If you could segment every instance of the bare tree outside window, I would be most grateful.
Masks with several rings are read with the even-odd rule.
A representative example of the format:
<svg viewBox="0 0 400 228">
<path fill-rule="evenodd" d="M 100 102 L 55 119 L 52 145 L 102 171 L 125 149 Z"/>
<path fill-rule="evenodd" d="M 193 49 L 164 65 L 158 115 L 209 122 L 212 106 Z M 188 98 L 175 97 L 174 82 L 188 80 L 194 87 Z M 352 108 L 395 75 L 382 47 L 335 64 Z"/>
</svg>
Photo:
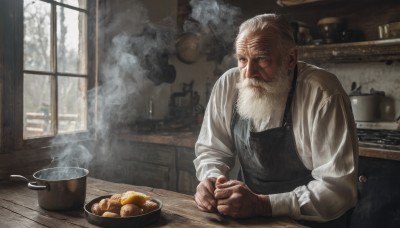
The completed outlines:
<svg viewBox="0 0 400 228">
<path fill-rule="evenodd" d="M 58 134 L 81 132 L 87 130 L 87 82 L 88 78 L 87 67 L 87 13 L 85 0 L 62 0 L 52 1 L 24 0 L 24 58 L 23 115 L 24 125 L 23 138 L 27 139 L 54 136 Z"/>
</svg>

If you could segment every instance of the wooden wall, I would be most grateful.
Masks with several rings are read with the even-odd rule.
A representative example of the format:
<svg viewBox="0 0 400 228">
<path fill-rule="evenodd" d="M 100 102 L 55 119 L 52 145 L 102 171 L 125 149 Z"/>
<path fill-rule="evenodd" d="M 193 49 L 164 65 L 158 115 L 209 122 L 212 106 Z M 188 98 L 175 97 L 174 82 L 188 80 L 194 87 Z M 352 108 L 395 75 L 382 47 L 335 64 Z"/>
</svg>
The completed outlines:
<svg viewBox="0 0 400 228">
<path fill-rule="evenodd" d="M 265 13 L 277 13 L 286 15 L 291 20 L 306 22 L 311 28 L 316 29 L 318 20 L 325 17 L 339 17 L 344 19 L 347 24 L 348 29 L 361 31 L 364 35 L 365 40 L 374 40 L 378 39 L 378 25 L 389 23 L 389 22 L 400 21 L 400 5 L 398 0 L 324 0 L 317 2 L 294 6 L 286 7 L 281 7 L 276 4 L 276 1 L 254 0 L 245 1 L 237 0 L 229 0 L 230 3 L 241 8 L 243 13 L 244 19 L 246 19 L 255 15 Z"/>
</svg>

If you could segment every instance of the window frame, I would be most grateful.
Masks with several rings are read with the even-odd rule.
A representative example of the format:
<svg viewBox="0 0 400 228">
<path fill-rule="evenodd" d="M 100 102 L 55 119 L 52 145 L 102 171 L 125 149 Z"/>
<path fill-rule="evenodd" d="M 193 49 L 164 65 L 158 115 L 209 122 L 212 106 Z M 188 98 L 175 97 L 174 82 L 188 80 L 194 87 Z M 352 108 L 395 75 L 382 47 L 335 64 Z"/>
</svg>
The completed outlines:
<svg viewBox="0 0 400 228">
<path fill-rule="evenodd" d="M 9 5 L 13 10 L 13 17 L 11 29 L 13 29 L 12 33 L 14 37 L 14 50 L 15 56 L 14 60 L 10 60 L 14 66 L 9 79 L 10 85 L 2 94 L 10 94 L 10 99 L 3 99 L 7 105 L 7 109 L 15 114 L 7 114 L 6 122 L 13 122 L 12 127 L 8 128 L 5 126 L 3 130 L 3 134 L 8 131 L 11 133 L 10 140 L 4 140 L 4 150 L 11 149 L 29 149 L 53 146 L 56 145 L 50 141 L 56 137 L 61 135 L 59 133 L 52 136 L 28 139 L 23 139 L 23 84 L 24 72 L 31 72 L 23 70 L 23 48 L 24 44 L 23 29 L 23 0 L 7 0 Z M 87 94 L 96 88 L 97 80 L 97 16 L 98 0 L 86 0 L 87 8 L 87 37 Z M 68 136 L 68 143 L 91 140 L 95 137 L 93 126 L 94 121 L 95 105 L 88 105 L 96 103 L 96 96 L 87 96 L 87 130 L 84 132 L 61 134 Z M 41 0 L 53 4 L 51 7 L 54 9 L 57 5 L 64 6 L 64 4 L 51 0 Z M 52 26 L 56 26 L 55 18 L 55 15 L 52 15 Z M 54 105 L 53 112 L 57 117 L 57 112 L 54 112 L 58 105 Z M 63 73 L 55 72 L 59 76 L 68 75 Z M 54 101 L 55 99 L 58 104 L 57 96 L 50 98 Z M 53 35 L 56 34 L 56 27 L 54 27 Z M 57 59 L 57 56 L 52 57 Z"/>
</svg>

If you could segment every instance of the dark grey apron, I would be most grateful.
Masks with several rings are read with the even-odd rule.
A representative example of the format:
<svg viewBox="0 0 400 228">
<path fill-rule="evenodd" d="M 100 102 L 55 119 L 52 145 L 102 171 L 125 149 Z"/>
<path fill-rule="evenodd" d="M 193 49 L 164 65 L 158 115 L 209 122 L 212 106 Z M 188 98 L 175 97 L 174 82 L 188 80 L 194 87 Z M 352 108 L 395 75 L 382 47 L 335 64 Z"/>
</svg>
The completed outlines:
<svg viewBox="0 0 400 228">
<path fill-rule="evenodd" d="M 246 183 L 253 192 L 260 194 L 271 194 L 291 191 L 295 188 L 301 185 L 305 185 L 312 180 L 311 171 L 306 168 L 298 156 L 292 128 L 291 106 L 297 78 L 297 68 L 296 66 L 291 88 L 289 92 L 286 104 L 282 126 L 270 129 L 260 132 L 251 132 L 251 120 L 244 119 L 234 110 L 231 126 L 233 130 L 235 145 L 238 152 L 238 157 L 241 164 L 241 169 L 238 178 Z"/>
<path fill-rule="evenodd" d="M 242 181 L 254 192 L 260 194 L 270 194 L 288 192 L 294 190 L 297 186 L 305 185 L 312 180 L 311 171 L 306 168 L 298 155 L 292 126 L 292 116 L 291 107 L 297 79 L 297 66 L 296 66 L 291 88 L 289 92 L 285 108 L 283 121 L 281 127 L 274 128 L 259 132 L 251 132 L 251 120 L 242 119 L 236 111 L 236 106 L 234 109 L 231 125 L 231 129 L 233 133 L 236 149 L 241 166 L 238 179 Z M 305 225 L 309 225 L 312 227 L 319 227 L 324 224 L 313 222 L 304 221 Z M 336 227 L 342 227 L 335 224 Z"/>
</svg>

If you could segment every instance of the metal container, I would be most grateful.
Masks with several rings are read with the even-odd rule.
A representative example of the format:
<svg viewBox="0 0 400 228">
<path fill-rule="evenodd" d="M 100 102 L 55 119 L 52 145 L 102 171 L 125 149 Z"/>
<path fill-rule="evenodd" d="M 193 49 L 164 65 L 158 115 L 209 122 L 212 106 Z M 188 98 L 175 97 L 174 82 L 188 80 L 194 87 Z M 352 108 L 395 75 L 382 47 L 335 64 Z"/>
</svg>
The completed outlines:
<svg viewBox="0 0 400 228">
<path fill-rule="evenodd" d="M 50 168 L 41 170 L 34 173 L 33 176 L 36 182 L 29 182 L 27 178 L 19 175 L 11 175 L 9 179 L 16 180 L 23 180 L 28 182 L 28 188 L 32 190 L 36 190 L 38 194 L 38 202 L 40 207 L 47 210 L 67 210 L 81 208 L 84 206 L 86 194 L 86 178 L 89 173 L 89 171 L 85 169 L 77 167 L 58 167 L 54 168 Z"/>
<path fill-rule="evenodd" d="M 91 208 L 93 204 L 100 202 L 100 200 L 111 197 L 111 195 L 106 195 L 102 196 L 96 198 L 92 200 L 84 206 L 85 216 L 89 223 L 99 226 L 104 227 L 109 227 L 113 228 L 116 227 L 121 228 L 128 227 L 126 228 L 139 227 L 144 227 L 157 222 L 160 218 L 161 214 L 161 209 L 163 205 L 161 201 L 156 199 L 151 200 L 159 205 L 157 209 L 148 213 L 135 216 L 121 217 L 113 218 L 100 216 L 96 215 L 91 212 Z"/>
<path fill-rule="evenodd" d="M 319 30 L 319 32 L 323 39 L 324 43 L 336 43 L 340 41 L 340 39 L 341 35 L 344 30 L 344 23 L 342 19 L 335 17 L 327 17 L 319 20 L 317 23 Z"/>
<path fill-rule="evenodd" d="M 379 121 L 380 119 L 380 101 L 382 96 L 377 94 L 364 94 L 362 95 L 358 95 L 350 96 L 350 99 L 353 113 L 355 121 L 367 121 L 365 122 Z"/>
</svg>

